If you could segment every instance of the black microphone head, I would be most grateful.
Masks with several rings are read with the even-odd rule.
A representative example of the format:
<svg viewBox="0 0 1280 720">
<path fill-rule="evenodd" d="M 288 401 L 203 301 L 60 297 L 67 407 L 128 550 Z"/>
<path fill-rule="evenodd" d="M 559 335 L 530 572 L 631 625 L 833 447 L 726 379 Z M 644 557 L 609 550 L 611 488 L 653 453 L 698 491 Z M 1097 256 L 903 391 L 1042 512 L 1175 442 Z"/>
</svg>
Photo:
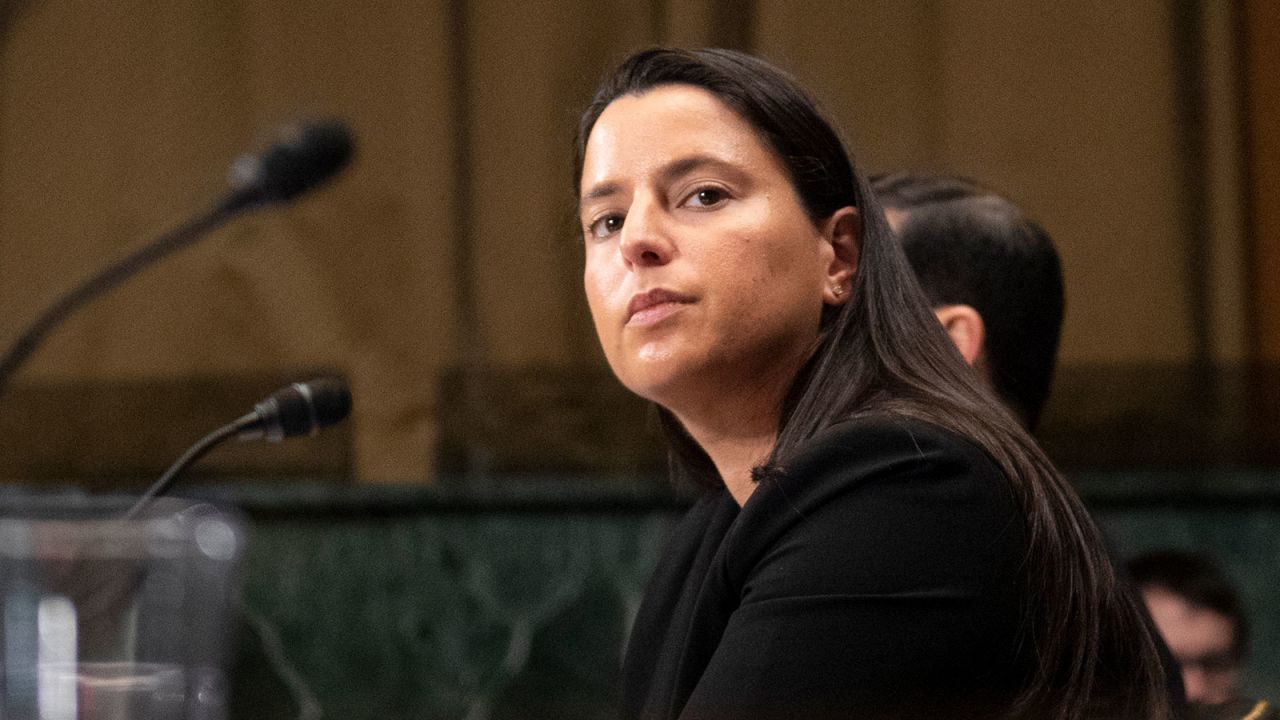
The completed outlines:
<svg viewBox="0 0 1280 720">
<path fill-rule="evenodd" d="M 349 388 L 343 379 L 335 377 L 323 377 L 304 383 L 295 383 L 279 390 L 255 406 L 253 424 L 243 427 L 240 435 L 246 439 L 263 438 L 275 442 L 291 437 L 315 434 L 319 429 L 342 421 L 349 415 L 352 404 Z"/>
<path fill-rule="evenodd" d="M 231 170 L 231 178 L 238 200 L 245 205 L 286 202 L 322 183 L 343 169 L 352 159 L 354 145 L 352 135 L 345 124 L 335 119 L 288 127 L 280 132 L 282 140 L 257 156 L 244 156 L 234 163 Z"/>
<path fill-rule="evenodd" d="M 352 406 L 352 400 L 349 387 L 345 381 L 340 378 L 329 376 L 315 379 L 304 384 L 310 391 L 315 414 L 316 426 L 322 428 L 345 420 L 350 413 Z"/>
</svg>

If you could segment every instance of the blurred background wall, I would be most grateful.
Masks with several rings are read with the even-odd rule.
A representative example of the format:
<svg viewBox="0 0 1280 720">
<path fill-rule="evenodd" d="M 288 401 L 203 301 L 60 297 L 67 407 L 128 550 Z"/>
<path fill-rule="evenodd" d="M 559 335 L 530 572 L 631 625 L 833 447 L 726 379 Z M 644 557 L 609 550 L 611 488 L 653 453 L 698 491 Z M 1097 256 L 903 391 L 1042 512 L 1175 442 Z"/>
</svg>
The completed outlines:
<svg viewBox="0 0 1280 720">
<path fill-rule="evenodd" d="M 358 159 L 346 175 L 292 207 L 248 217 L 151 270 L 73 319 L 33 358 L 0 406 L 0 476 L 22 479 L 147 474 L 280 383 L 320 369 L 341 372 L 352 382 L 356 414 L 343 433 L 293 450 L 223 456 L 224 472 L 325 474 L 368 482 L 430 481 L 450 469 L 501 466 L 503 454 L 528 457 L 530 470 L 554 469 L 556 457 L 624 472 L 647 462 L 649 441 L 635 435 L 644 413 L 607 376 L 583 305 L 570 161 L 575 120 L 601 73 L 629 51 L 653 43 L 732 46 L 756 51 L 798 74 L 841 122 L 864 171 L 912 169 L 969 174 L 1011 194 L 1054 234 L 1064 261 L 1068 298 L 1060 380 L 1163 377 L 1150 368 L 1251 367 L 1280 358 L 1280 199 L 1280 81 L 1280 6 L 1268 0 L 1136 0 L 1132 2 L 713 0 L 626 2 L 458 0 L 278 3 L 249 0 L 0 0 L 0 343 L 8 343 L 39 311 L 79 279 L 219 198 L 231 159 L 272 141 L 275 127 L 304 118 L 333 115 L 348 120 L 358 139 Z M 472 435 L 501 439 L 517 449 L 471 452 Z M 1074 397 L 1087 393 L 1058 390 L 1047 423 Z"/>
</svg>

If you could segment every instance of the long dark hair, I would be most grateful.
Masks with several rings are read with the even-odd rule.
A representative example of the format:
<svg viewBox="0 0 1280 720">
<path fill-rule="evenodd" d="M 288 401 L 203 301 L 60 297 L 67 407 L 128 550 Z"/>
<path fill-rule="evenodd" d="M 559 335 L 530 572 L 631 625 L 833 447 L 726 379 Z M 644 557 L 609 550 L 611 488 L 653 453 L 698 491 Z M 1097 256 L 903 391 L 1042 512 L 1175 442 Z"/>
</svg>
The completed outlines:
<svg viewBox="0 0 1280 720">
<path fill-rule="evenodd" d="M 1064 719 L 1103 714 L 1118 717 L 1166 718 L 1169 713 L 1162 670 L 1136 597 L 1117 577 L 1096 528 L 1075 492 L 1018 423 L 979 382 L 942 331 L 864 178 L 856 172 L 840 136 L 794 79 L 766 62 L 738 52 L 718 49 L 695 51 L 655 48 L 634 54 L 603 82 L 580 121 L 576 145 L 575 187 L 579 188 L 586 144 L 597 118 L 615 98 L 679 83 L 707 90 L 746 120 L 781 159 L 810 218 L 816 225 L 847 205 L 858 209 L 861 242 L 860 261 L 848 302 L 823 310 L 819 343 L 793 382 L 780 411 L 779 433 L 769 460 L 754 472 L 758 481 L 785 470 L 788 460 L 822 429 L 849 417 L 886 413 L 915 418 L 941 426 L 975 442 L 1002 468 L 1026 516 L 1027 538 L 1025 630 L 1035 668 L 1009 716 Z M 709 485 L 721 484 L 712 461 L 668 411 L 658 410 L 670 444 L 673 476 Z"/>
</svg>

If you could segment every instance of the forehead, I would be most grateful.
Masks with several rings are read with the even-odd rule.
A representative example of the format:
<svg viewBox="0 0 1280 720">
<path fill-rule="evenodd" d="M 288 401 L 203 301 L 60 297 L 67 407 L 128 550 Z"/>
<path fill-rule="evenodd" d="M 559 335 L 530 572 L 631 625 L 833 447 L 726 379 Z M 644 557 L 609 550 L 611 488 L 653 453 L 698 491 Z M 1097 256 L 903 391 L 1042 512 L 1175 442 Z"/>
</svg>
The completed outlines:
<svg viewBox="0 0 1280 720">
<path fill-rule="evenodd" d="M 647 174 L 683 156 L 710 155 L 731 163 L 743 165 L 763 165 L 774 171 L 782 172 L 781 162 L 750 124 L 712 93 L 697 87 L 685 85 L 663 85 L 641 93 L 621 96 L 606 107 L 591 131 L 584 154 L 582 184 L 584 192 L 593 185 L 611 180 L 620 175 Z"/>
<path fill-rule="evenodd" d="M 1234 624 L 1230 618 L 1216 611 L 1195 606 L 1179 595 L 1162 588 L 1149 588 L 1144 590 L 1143 596 L 1153 619 L 1172 650 L 1179 652 L 1195 653 L 1210 650 L 1224 650 L 1232 645 L 1234 638 Z"/>
</svg>

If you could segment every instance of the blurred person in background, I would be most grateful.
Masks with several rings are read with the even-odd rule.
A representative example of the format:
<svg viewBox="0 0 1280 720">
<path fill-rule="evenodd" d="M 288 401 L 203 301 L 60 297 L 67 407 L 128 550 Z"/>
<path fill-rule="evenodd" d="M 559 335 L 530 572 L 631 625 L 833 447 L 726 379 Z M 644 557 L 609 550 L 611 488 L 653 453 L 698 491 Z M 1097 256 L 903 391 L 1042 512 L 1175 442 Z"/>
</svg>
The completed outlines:
<svg viewBox="0 0 1280 720">
<path fill-rule="evenodd" d="M 971 180 L 941 175 L 897 173 L 874 177 L 871 185 L 940 322 L 965 359 L 1030 431 L 1034 432 L 1049 395 L 1064 314 L 1064 285 L 1059 257 L 1049 234 L 1010 200 Z"/>
<path fill-rule="evenodd" d="M 1131 560 L 1128 567 L 1157 627 L 1180 666 L 1191 718 L 1260 720 L 1264 718 L 1280 718 L 1280 713 L 1266 700 L 1247 699 L 1241 696 L 1240 673 L 1249 649 L 1249 626 L 1246 612 L 1234 586 L 1217 565 L 1203 555 L 1177 550 L 1162 550 L 1144 554 Z"/>
</svg>

